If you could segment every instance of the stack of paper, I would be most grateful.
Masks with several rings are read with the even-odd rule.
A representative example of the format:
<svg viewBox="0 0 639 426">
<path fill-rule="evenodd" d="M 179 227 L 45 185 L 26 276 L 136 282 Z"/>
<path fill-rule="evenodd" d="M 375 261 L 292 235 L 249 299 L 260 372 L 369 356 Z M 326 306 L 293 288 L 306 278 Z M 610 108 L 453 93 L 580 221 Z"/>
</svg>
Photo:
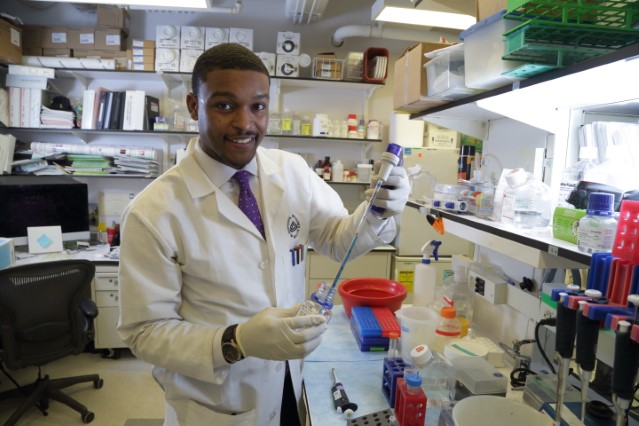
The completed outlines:
<svg viewBox="0 0 639 426">
<path fill-rule="evenodd" d="M 42 105 L 41 122 L 40 128 L 55 128 L 68 129 L 74 127 L 74 113 L 71 111 L 54 110 L 43 106 Z"/>
<path fill-rule="evenodd" d="M 12 165 L 14 154 L 15 149 L 16 139 L 13 135 L 7 134 L 0 134 L 0 175 L 5 174 L 11 174 Z"/>
</svg>

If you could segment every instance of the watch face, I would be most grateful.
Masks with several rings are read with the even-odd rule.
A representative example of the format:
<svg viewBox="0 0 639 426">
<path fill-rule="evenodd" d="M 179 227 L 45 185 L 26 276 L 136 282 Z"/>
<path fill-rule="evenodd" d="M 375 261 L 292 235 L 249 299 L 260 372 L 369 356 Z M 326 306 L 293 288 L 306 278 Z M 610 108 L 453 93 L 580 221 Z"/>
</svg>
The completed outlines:
<svg viewBox="0 0 639 426">
<path fill-rule="evenodd" d="M 223 355 L 226 361 L 230 363 L 234 363 L 240 360 L 241 356 L 239 350 L 233 343 L 229 342 L 225 342 L 222 346 Z"/>
</svg>

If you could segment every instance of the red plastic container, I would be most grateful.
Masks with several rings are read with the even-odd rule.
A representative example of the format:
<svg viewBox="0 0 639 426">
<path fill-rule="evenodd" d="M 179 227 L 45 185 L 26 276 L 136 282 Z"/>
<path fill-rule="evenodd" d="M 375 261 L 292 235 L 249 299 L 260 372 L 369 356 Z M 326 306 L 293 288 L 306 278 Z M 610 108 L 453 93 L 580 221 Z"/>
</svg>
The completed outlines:
<svg viewBox="0 0 639 426">
<path fill-rule="evenodd" d="M 639 263 L 639 201 L 623 200 L 621 204 L 616 234 L 612 252 L 613 256 L 617 257 L 636 264 Z"/>
<path fill-rule="evenodd" d="M 342 300 L 346 314 L 350 319 L 351 315 L 351 308 L 357 306 L 363 306 L 372 307 L 383 306 L 387 307 L 393 312 L 401 308 L 402 303 L 407 295 L 407 289 L 400 283 L 389 279 L 365 277 L 346 280 L 338 286 L 338 293 Z"/>
</svg>

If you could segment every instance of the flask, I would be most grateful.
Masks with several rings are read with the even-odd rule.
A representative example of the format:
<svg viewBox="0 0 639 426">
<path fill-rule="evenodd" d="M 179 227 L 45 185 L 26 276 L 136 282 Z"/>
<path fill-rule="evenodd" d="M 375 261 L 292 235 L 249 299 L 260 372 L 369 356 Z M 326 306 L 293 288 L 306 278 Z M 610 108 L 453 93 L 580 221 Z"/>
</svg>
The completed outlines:
<svg viewBox="0 0 639 426">
<path fill-rule="evenodd" d="M 329 136 L 330 132 L 330 121 L 328 118 L 327 114 L 318 113 L 315 117 L 312 128 L 312 133 L 314 137 L 325 137 Z"/>
<path fill-rule="evenodd" d="M 437 278 L 437 268 L 431 264 L 431 256 L 438 260 L 438 249 L 442 242 L 434 240 L 430 240 L 422 246 L 422 258 L 421 262 L 415 265 L 414 272 L 413 297 L 413 305 L 425 307 L 432 305 L 435 299 L 435 289 Z"/>
<path fill-rule="evenodd" d="M 281 134 L 282 130 L 281 129 L 281 121 L 280 116 L 279 114 L 275 112 L 271 112 L 269 115 L 269 119 L 267 129 L 267 134 L 271 134 L 273 135 L 277 134 Z"/>
<path fill-rule="evenodd" d="M 320 314 L 325 316 L 328 322 L 332 315 L 333 302 L 334 294 L 334 290 L 331 290 L 331 284 L 326 281 L 322 281 L 319 285 L 316 291 L 312 293 L 310 297 L 304 301 L 299 310 L 297 316 Z"/>
<path fill-rule="evenodd" d="M 614 195 L 609 193 L 593 192 L 589 196 L 588 200 L 587 215 L 581 218 L 579 222 L 577 240 L 578 250 L 586 253 L 607 252 L 611 252 L 613 247 L 618 223 L 614 215 Z"/>
<path fill-rule="evenodd" d="M 421 387 L 422 383 L 422 378 L 416 373 L 408 373 L 405 378 L 398 378 L 397 382 L 394 409 L 398 424 L 405 426 L 413 426 L 424 425 L 425 420 L 427 399 L 425 394 Z"/>
<path fill-rule="evenodd" d="M 331 175 L 332 173 L 332 179 L 330 179 L 334 182 L 343 182 L 344 180 L 344 168 L 343 163 L 339 160 L 333 161 Z"/>
<path fill-rule="evenodd" d="M 293 132 L 293 117 L 289 109 L 285 108 L 283 113 L 281 116 L 281 133 L 287 135 L 291 135 Z"/>
<path fill-rule="evenodd" d="M 456 369 L 448 359 L 428 346 L 421 344 L 412 349 L 410 354 L 413 368 L 418 371 L 422 379 L 422 388 L 427 398 L 427 406 L 445 406 L 447 401 L 454 401 L 455 395 Z"/>
<path fill-rule="evenodd" d="M 538 180 L 521 168 L 517 168 L 506 174 L 506 180 L 508 187 L 504 192 L 502 203 L 502 222 L 512 225 L 518 228 L 530 228 L 545 227 L 549 224 L 551 212 L 550 193 L 549 186 Z"/>
<path fill-rule="evenodd" d="M 456 311 L 454 307 L 450 306 L 441 307 L 440 317 L 440 321 L 437 326 L 433 343 L 433 349 L 442 354 L 445 346 L 449 340 L 460 338 L 461 334 L 461 324 L 459 320 L 456 316 Z"/>
<path fill-rule="evenodd" d="M 467 333 L 472 318 L 473 308 L 473 297 L 474 293 L 468 285 L 467 278 L 467 272 L 465 267 L 461 265 L 455 265 L 453 269 L 453 275 L 447 279 L 444 289 L 444 296 L 448 305 L 455 307 L 456 313 L 462 327 L 460 337 L 464 337 Z"/>
<path fill-rule="evenodd" d="M 589 170 L 594 168 L 598 164 L 597 160 L 598 156 L 598 149 L 593 146 L 581 146 L 579 150 L 579 161 L 571 166 L 567 167 L 563 172 L 560 184 L 558 205 L 562 207 L 572 206 L 567 201 L 571 193 L 580 181 L 584 180 L 584 174 Z"/>
<path fill-rule="evenodd" d="M 308 116 L 304 116 L 300 124 L 301 135 L 304 136 L 311 136 L 312 134 L 312 127 L 310 119 Z"/>
</svg>

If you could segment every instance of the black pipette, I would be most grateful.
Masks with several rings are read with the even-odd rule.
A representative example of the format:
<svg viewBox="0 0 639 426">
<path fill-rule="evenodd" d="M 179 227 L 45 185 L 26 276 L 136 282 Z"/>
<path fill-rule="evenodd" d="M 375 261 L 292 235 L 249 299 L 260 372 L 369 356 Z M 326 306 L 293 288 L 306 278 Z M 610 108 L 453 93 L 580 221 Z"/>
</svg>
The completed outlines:
<svg viewBox="0 0 639 426">
<path fill-rule="evenodd" d="M 338 381 L 334 368 L 333 367 L 332 372 L 334 381 L 334 385 L 331 389 L 334 405 L 337 412 L 343 413 L 346 418 L 352 418 L 354 413 L 358 408 L 357 404 L 350 402 L 343 387 L 342 383 Z"/>
<path fill-rule="evenodd" d="M 626 413 L 635 394 L 634 386 L 638 365 L 639 345 L 630 338 L 630 322 L 623 320 L 618 323 L 618 329 L 615 334 L 615 347 L 612 386 L 612 390 L 614 395 L 614 403 L 616 411 L 616 425 L 621 426 L 625 425 Z"/>
<path fill-rule="evenodd" d="M 566 382 L 569 374 L 570 360 L 572 357 L 576 331 L 576 311 L 568 308 L 564 306 L 564 301 L 568 295 L 565 293 L 560 293 L 560 298 L 557 307 L 557 319 L 555 344 L 556 352 L 556 359 L 560 366 L 558 375 L 557 398 L 555 421 L 559 424 L 561 423 L 561 411 L 563 403 Z"/>
<path fill-rule="evenodd" d="M 599 329 L 599 321 L 590 319 L 584 315 L 584 309 L 585 305 L 588 301 L 583 300 L 578 302 L 579 306 L 579 311 L 576 317 L 576 363 L 581 367 L 581 421 L 585 422 L 586 405 L 590 379 L 596 363 L 596 349 L 598 341 Z M 601 297 L 601 292 L 594 290 L 587 290 L 586 294 L 591 291 L 596 291 L 599 295 L 596 297 Z"/>
</svg>

